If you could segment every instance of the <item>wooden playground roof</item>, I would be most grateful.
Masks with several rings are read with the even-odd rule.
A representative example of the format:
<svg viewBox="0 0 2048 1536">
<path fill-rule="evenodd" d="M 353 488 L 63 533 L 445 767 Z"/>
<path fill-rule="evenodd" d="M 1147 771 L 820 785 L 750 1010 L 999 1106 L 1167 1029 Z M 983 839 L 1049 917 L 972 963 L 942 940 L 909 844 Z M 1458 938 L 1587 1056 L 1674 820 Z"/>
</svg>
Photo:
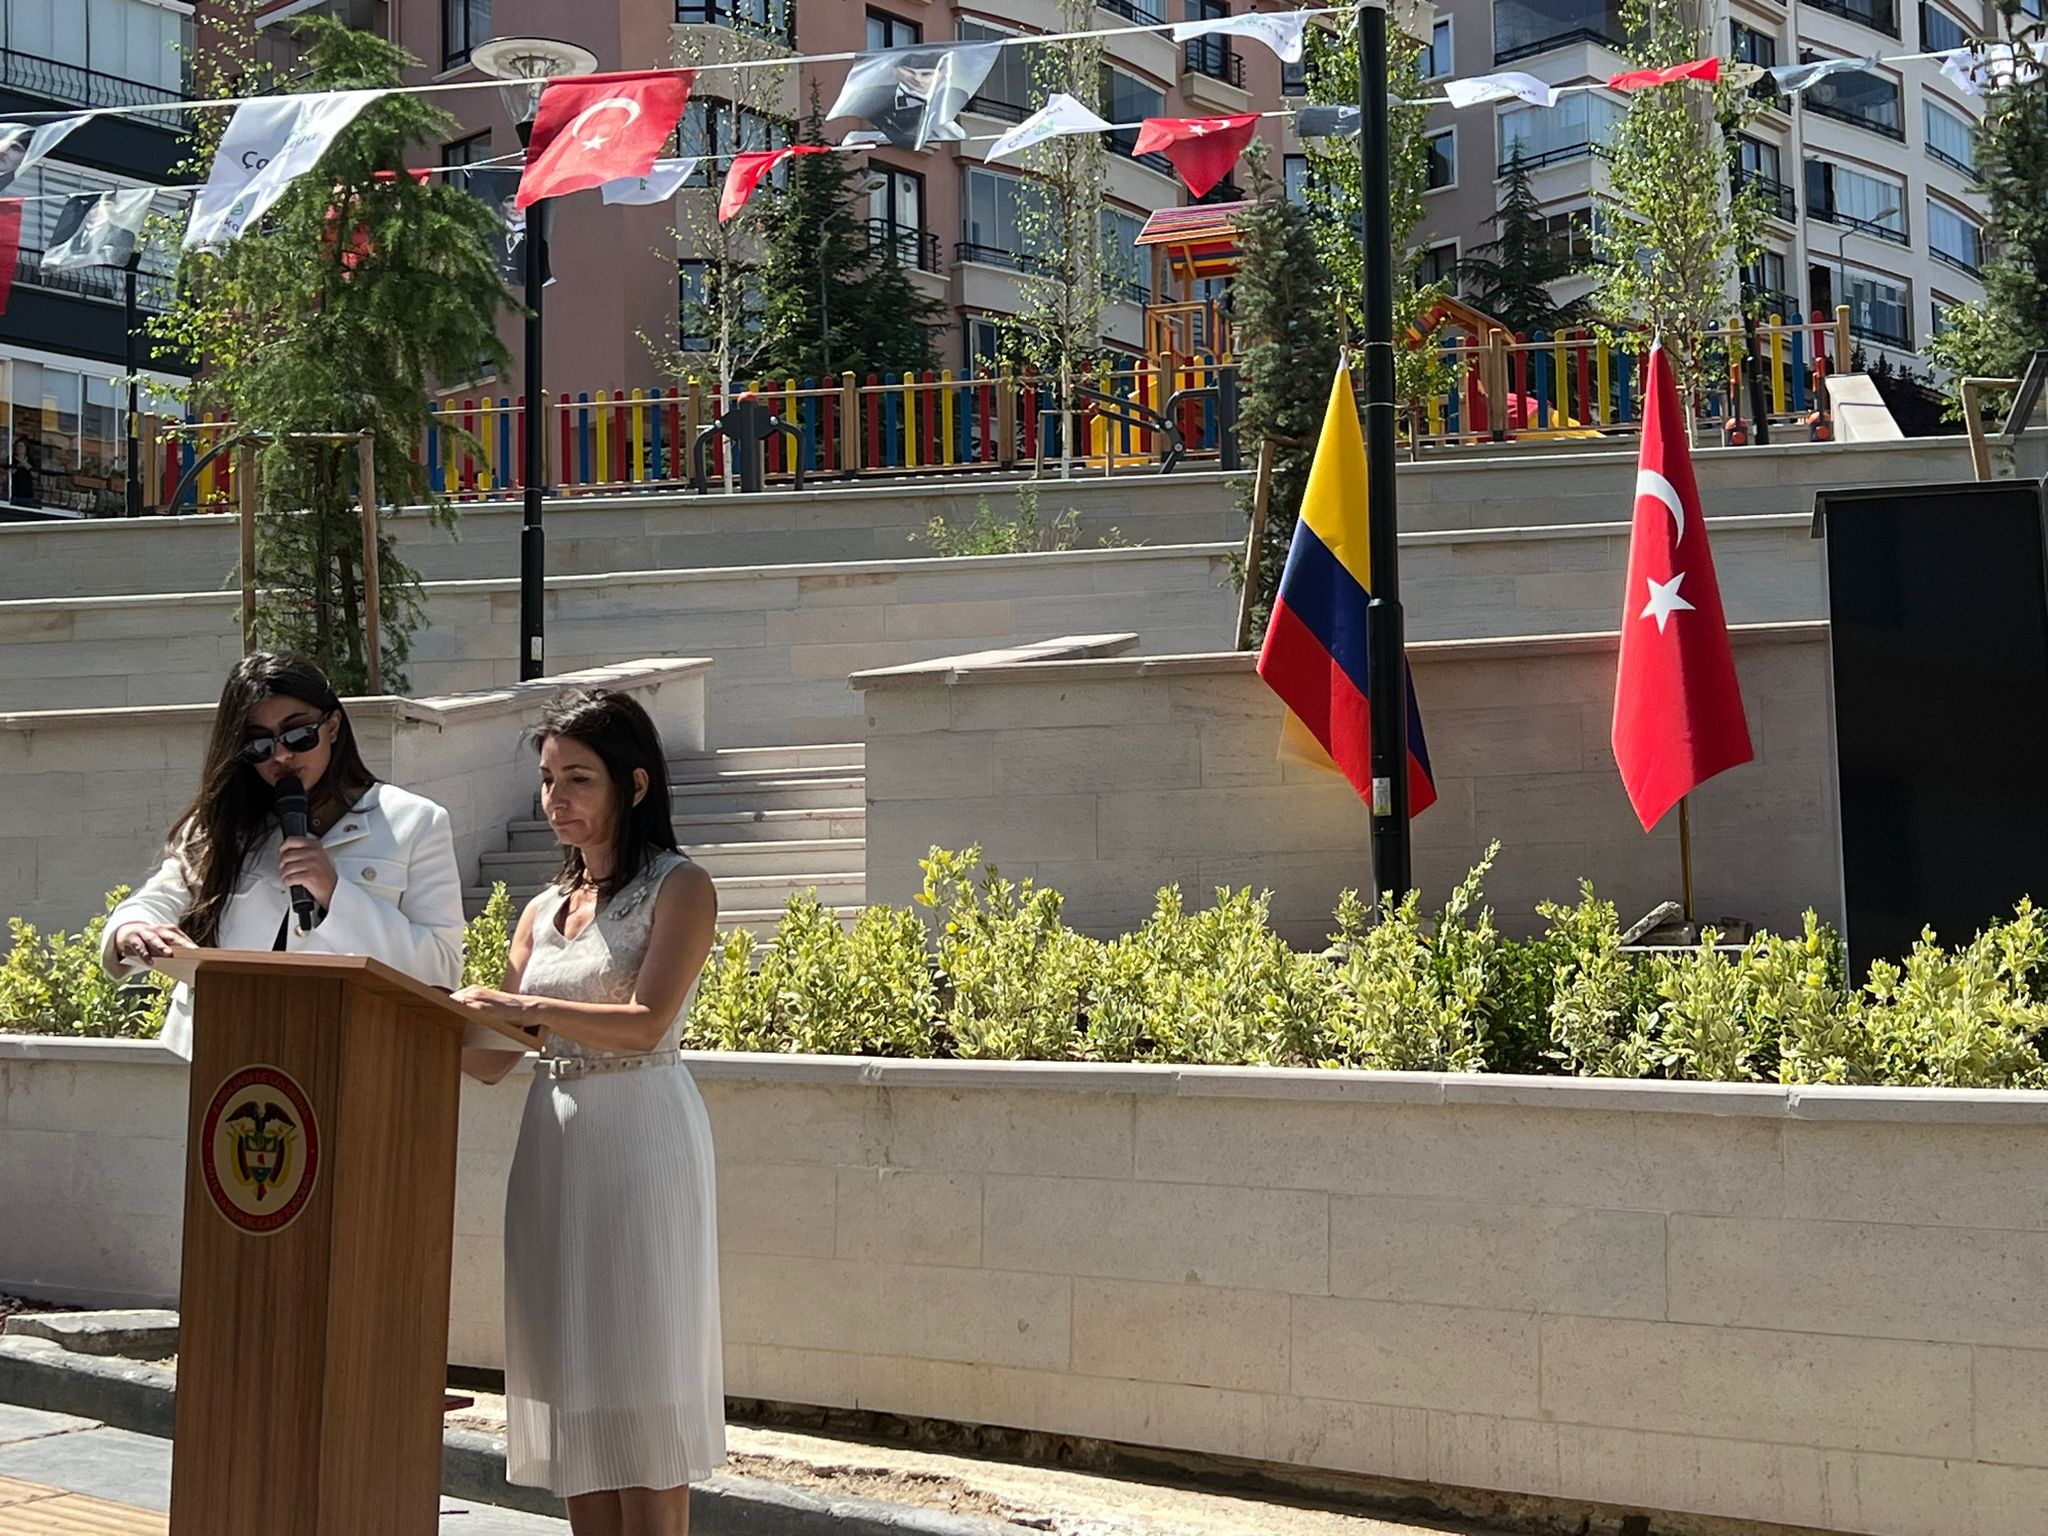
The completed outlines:
<svg viewBox="0 0 2048 1536">
<path fill-rule="evenodd" d="M 1242 254 L 1235 219 L 1253 204 L 1244 201 L 1159 209 L 1150 215 L 1135 242 L 1138 247 L 1160 247 L 1177 275 L 1192 279 L 1225 276 L 1236 272 Z"/>
</svg>

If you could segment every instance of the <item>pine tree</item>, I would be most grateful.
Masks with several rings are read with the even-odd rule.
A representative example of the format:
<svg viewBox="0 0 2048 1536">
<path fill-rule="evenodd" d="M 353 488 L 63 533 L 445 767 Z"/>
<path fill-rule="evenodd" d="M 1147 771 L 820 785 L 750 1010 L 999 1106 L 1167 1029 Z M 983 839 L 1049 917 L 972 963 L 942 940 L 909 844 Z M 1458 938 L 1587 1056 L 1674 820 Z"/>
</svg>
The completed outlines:
<svg viewBox="0 0 2048 1536">
<path fill-rule="evenodd" d="M 1529 171 L 1517 141 L 1504 176 L 1502 198 L 1498 212 L 1490 218 L 1496 237 L 1478 246 L 1458 265 L 1473 304 L 1514 333 L 1554 332 L 1577 321 L 1580 302 L 1559 304 L 1551 294 L 1551 284 L 1574 275 L 1570 261 L 1556 251 L 1532 187 Z"/>
<path fill-rule="evenodd" d="M 393 94 L 372 103 L 264 217 L 263 226 L 215 252 L 183 252 L 176 298 L 153 328 L 158 353 L 202 358 L 206 366 L 186 390 L 186 403 L 263 436 L 257 556 L 260 640 L 310 655 L 344 694 L 365 687 L 361 514 L 355 501 L 356 444 L 315 443 L 300 434 L 374 432 L 378 499 L 384 506 L 429 503 L 441 525 L 452 528 L 456 511 L 434 493 L 413 451 L 432 400 L 433 380 L 474 376 L 480 359 L 504 362 L 496 321 L 508 298 L 498 270 L 499 217 L 480 200 L 436 177 L 423 182 L 404 172 L 454 127 L 454 120 L 420 96 Z M 296 24 L 311 45 L 290 87 L 304 92 L 400 85 L 419 60 L 374 35 L 311 16 Z M 384 686 L 404 687 L 403 665 L 420 612 L 419 581 L 386 534 L 379 537 Z M 245 65 L 254 48 L 247 16 L 230 11 L 209 13 L 201 24 L 220 31 L 219 45 L 203 51 L 217 72 L 205 94 L 254 93 L 279 86 Z M 199 175 L 208 169 L 224 116 L 208 112 L 188 164 Z"/>
<path fill-rule="evenodd" d="M 1270 174 L 1263 145 L 1255 144 L 1248 155 L 1254 200 L 1236 221 L 1242 259 L 1232 287 L 1241 375 L 1240 433 L 1248 457 L 1255 460 L 1260 443 L 1273 443 L 1270 491 L 1251 616 L 1254 639 L 1262 633 L 1294 533 L 1338 351 L 1328 272 L 1320 256 L 1313 215 L 1284 197 Z M 1240 490 L 1240 506 L 1250 518 L 1256 487 L 1248 480 Z"/>
<path fill-rule="evenodd" d="M 830 153 L 798 157 L 791 162 L 786 189 L 760 193 L 773 199 L 762 216 L 762 257 L 758 272 L 764 343 L 758 366 L 764 378 L 825 379 L 849 371 L 859 376 L 930 369 L 935 363 L 933 332 L 944 316 L 941 305 L 917 288 L 904 270 L 892 239 L 872 241 L 865 220 L 854 217 L 861 170 L 851 155 Z M 802 142 L 825 143 L 819 92 L 814 81 Z"/>
</svg>

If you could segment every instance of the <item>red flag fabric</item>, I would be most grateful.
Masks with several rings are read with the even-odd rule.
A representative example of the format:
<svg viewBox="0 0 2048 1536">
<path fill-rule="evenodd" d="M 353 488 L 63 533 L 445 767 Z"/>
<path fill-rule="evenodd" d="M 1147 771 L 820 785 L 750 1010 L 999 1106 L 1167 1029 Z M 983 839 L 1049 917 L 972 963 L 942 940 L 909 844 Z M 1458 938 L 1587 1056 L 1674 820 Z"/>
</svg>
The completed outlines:
<svg viewBox="0 0 2048 1536">
<path fill-rule="evenodd" d="M 1659 344 L 1647 358 L 1646 405 L 1635 492 L 1630 556 L 1623 608 L 1611 744 L 1630 800 L 1646 832 L 1698 784 L 1753 757 L 1728 631 L 1689 453 L 1686 425 L 1669 359 Z"/>
<path fill-rule="evenodd" d="M 19 253 L 23 218 L 24 200 L 19 198 L 0 198 L 0 314 L 4 314 L 10 297 Z"/>
<path fill-rule="evenodd" d="M 1646 69 L 1624 72 L 1610 77 L 1607 82 L 1609 88 L 1621 91 L 1634 91 L 1689 80 L 1716 82 L 1721 78 L 1719 57 L 1709 57 L 1661 68 Z"/>
<path fill-rule="evenodd" d="M 533 125 L 515 205 L 522 209 L 541 199 L 596 187 L 610 179 L 648 174 L 684 111 L 694 79 L 693 70 L 582 75 L 545 85 Z"/>
<path fill-rule="evenodd" d="M 1256 132 L 1257 113 L 1222 117 L 1193 119 L 1145 118 L 1131 152 L 1135 156 L 1159 151 L 1175 166 L 1191 194 L 1200 198 L 1228 175 Z"/>
<path fill-rule="evenodd" d="M 818 144 L 797 144 L 774 150 L 742 152 L 736 155 L 730 166 L 718 209 L 718 218 L 721 223 L 728 221 L 745 206 L 762 180 L 778 165 L 795 155 L 827 152 L 829 146 Z"/>
</svg>

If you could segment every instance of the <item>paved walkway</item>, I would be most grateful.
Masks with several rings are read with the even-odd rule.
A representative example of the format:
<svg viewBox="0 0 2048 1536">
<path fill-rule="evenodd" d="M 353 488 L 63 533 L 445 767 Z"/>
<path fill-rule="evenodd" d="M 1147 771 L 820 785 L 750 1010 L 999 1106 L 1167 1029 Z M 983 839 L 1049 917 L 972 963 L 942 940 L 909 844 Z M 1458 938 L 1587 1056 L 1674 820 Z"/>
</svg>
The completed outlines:
<svg viewBox="0 0 2048 1536">
<path fill-rule="evenodd" d="M 0 1405 L 0 1529 L 8 1536 L 164 1536 L 168 1529 L 171 1442 L 111 1428 L 87 1419 Z M 568 1522 L 443 1497 L 439 1529 L 443 1536 L 568 1536 Z"/>
</svg>

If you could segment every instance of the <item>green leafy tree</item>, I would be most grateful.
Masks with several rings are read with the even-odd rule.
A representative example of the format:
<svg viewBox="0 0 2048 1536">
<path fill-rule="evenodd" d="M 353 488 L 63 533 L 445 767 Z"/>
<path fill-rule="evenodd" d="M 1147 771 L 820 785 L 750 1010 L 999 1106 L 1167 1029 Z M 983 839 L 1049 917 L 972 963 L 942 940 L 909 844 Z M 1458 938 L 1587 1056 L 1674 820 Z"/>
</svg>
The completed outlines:
<svg viewBox="0 0 2048 1536">
<path fill-rule="evenodd" d="M 1519 141 L 1515 143 L 1503 178 L 1499 209 L 1489 220 L 1496 234 L 1460 261 L 1458 270 L 1473 304 L 1516 334 L 1552 333 L 1577 323 L 1584 306 L 1580 300 L 1560 304 L 1551 293 L 1553 284 L 1576 275 L 1569 258 L 1559 252 L 1547 228 Z"/>
<path fill-rule="evenodd" d="M 389 95 L 367 107 L 309 174 L 296 181 L 253 232 L 216 252 L 184 252 L 177 297 L 154 327 L 158 352 L 198 358 L 204 367 L 185 393 L 190 408 L 218 413 L 261 438 L 262 503 L 258 517 L 259 639 L 312 656 L 344 694 L 365 688 L 362 519 L 355 500 L 356 445 L 308 441 L 302 434 L 374 433 L 378 499 L 385 505 L 428 503 L 443 527 L 455 523 L 453 506 L 435 496 L 413 452 L 435 380 L 471 377 L 481 359 L 504 360 L 496 326 L 506 295 L 497 267 L 498 218 L 478 199 L 434 177 L 422 184 L 404 171 L 453 127 L 453 119 L 417 95 Z M 419 61 L 376 36 L 317 17 L 296 24 L 308 49 L 288 88 L 309 91 L 396 86 Z M 419 580 L 388 534 L 379 534 L 384 686 L 404 687 L 403 665 L 420 612 Z M 203 23 L 219 35 L 209 95 L 269 89 L 261 73 L 247 67 L 252 35 L 246 14 L 229 11 Z M 224 114 L 206 113 L 189 165 L 199 175 L 209 168 Z"/>
<path fill-rule="evenodd" d="M 791 165 L 787 187 L 767 204 L 761 219 L 762 256 L 758 271 L 763 347 L 757 366 L 766 378 L 828 378 L 849 370 L 858 376 L 930 369 L 937 363 L 933 336 L 944 315 L 943 307 L 915 285 L 904 268 L 894 238 L 871 240 L 867 224 L 853 213 L 862 172 L 851 155 L 831 153 L 798 157 Z M 827 143 L 817 86 L 814 82 L 802 142 Z"/>
<path fill-rule="evenodd" d="M 1255 143 L 1248 157 L 1254 200 L 1236 220 L 1242 258 L 1232 291 L 1241 382 L 1240 433 L 1248 457 L 1255 461 L 1261 444 L 1273 445 L 1266 520 L 1258 556 L 1251 635 L 1262 635 L 1296 525 L 1338 351 L 1329 275 L 1320 254 L 1314 218 L 1304 207 L 1285 198 L 1270 173 L 1262 144 Z M 1250 519 L 1257 490 L 1249 479 L 1240 486 L 1239 505 Z"/>
<path fill-rule="evenodd" d="M 1944 331 L 1929 341 L 1928 357 L 1953 376 L 2017 377 L 2031 352 L 2048 346 L 2048 69 L 2022 67 L 2011 72 L 1987 97 L 1985 115 L 1976 132 L 1976 162 L 1983 179 L 1988 209 L 1983 301 L 1950 308 Z M 2048 35 L 2048 23 L 2029 19 L 2014 0 L 2000 0 L 2006 34 L 2022 58 Z M 1952 412 L 1961 415 L 1959 391 Z"/>
<path fill-rule="evenodd" d="M 1732 187 L 1727 137 L 1762 106 L 1744 87 L 1726 79 L 1714 85 L 1689 81 L 1636 92 L 1607 146 L 1608 184 L 1592 233 L 1599 283 L 1594 303 L 1605 336 L 1628 351 L 1640 351 L 1661 336 L 1684 396 L 1695 394 L 1709 369 L 1713 331 L 1735 311 L 1742 267 L 1754 261 L 1761 245 L 1763 206 L 1753 187 Z M 1624 0 L 1625 54 L 1637 68 L 1665 67 L 1712 53 L 1712 9 L 1702 0 Z"/>
<path fill-rule="evenodd" d="M 1391 95 L 1388 120 L 1393 250 L 1396 254 L 1393 327 L 1396 344 L 1396 394 L 1400 400 L 1418 400 L 1449 388 L 1452 373 L 1434 347 L 1404 345 L 1403 336 L 1426 333 L 1422 322 L 1447 285 L 1419 283 L 1421 249 L 1413 240 L 1424 214 L 1428 164 L 1427 109 L 1409 103 L 1425 95 L 1420 77 L 1421 43 L 1389 20 L 1387 53 Z M 1356 137 L 1308 140 L 1305 200 L 1314 216 L 1319 253 L 1332 282 L 1327 302 L 1342 304 L 1351 319 L 1356 340 L 1363 282 L 1361 139 Z M 1345 12 L 1335 26 L 1310 27 L 1305 40 L 1304 67 L 1310 100 L 1328 103 L 1356 103 L 1360 95 L 1358 15 Z"/>
</svg>

